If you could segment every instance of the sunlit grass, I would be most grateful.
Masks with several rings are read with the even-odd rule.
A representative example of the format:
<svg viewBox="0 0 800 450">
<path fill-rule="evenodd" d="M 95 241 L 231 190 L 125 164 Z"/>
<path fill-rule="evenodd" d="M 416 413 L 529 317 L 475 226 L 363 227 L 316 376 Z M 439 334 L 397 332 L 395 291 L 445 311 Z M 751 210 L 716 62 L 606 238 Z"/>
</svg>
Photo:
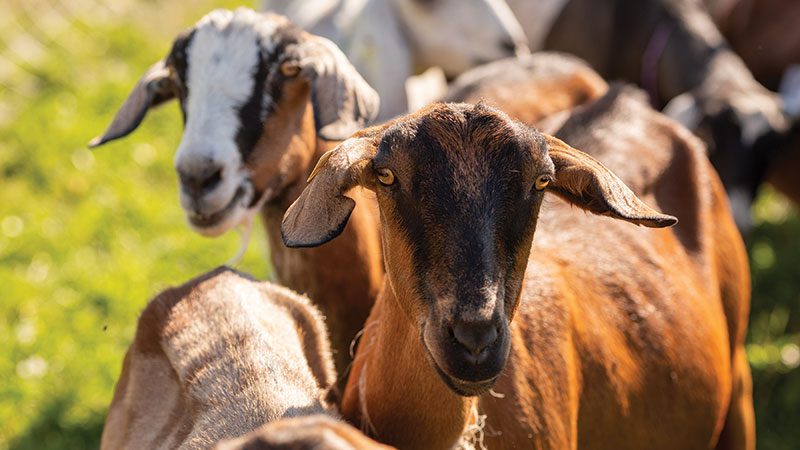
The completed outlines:
<svg viewBox="0 0 800 450">
<path fill-rule="evenodd" d="M 203 238 L 189 231 L 177 201 L 177 186 L 171 160 L 181 132 L 180 115 L 175 104 L 154 111 L 132 137 L 92 152 L 85 148 L 89 139 L 101 132 L 142 72 L 168 51 L 173 36 L 214 7 L 237 5 L 232 2 L 157 3 L 124 1 L 111 8 L 99 3 L 78 1 L 49 8 L 49 3 L 12 3 L 12 16 L 19 14 L 16 23 L 0 23 L 0 33 L 7 46 L 0 45 L 0 113 L 0 286 L 3 292 L 0 303 L 0 381 L 0 448 L 90 448 L 99 442 L 99 434 L 126 347 L 132 338 L 138 314 L 151 296 L 166 286 L 177 284 L 230 259 L 238 248 L 238 236 L 232 234 L 216 240 Z M 262 279 L 269 275 L 262 235 L 257 233 L 241 267 Z M 61 31 L 52 39 L 23 12 L 32 8 L 61 13 Z M 38 47 L 26 44 L 16 36 L 28 30 L 27 42 L 38 42 Z"/>
</svg>

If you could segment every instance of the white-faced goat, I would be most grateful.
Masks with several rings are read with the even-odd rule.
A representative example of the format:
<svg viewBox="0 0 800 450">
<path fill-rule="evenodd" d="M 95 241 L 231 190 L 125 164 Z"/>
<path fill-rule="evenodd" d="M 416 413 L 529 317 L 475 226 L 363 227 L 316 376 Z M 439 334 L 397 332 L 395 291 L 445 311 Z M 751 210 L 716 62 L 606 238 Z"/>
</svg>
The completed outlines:
<svg viewBox="0 0 800 450">
<path fill-rule="evenodd" d="M 274 274 L 280 283 L 313 299 L 328 320 L 337 368 L 343 372 L 349 360 L 348 349 L 355 334 L 362 327 L 384 276 L 375 203 L 365 198 L 354 212 L 342 238 L 330 246 L 308 250 L 289 250 L 280 242 L 280 221 L 285 210 L 300 194 L 316 160 L 326 151 L 370 121 L 377 113 L 379 98 L 332 42 L 299 29 L 281 16 L 239 9 L 213 11 L 176 39 L 169 54 L 147 71 L 128 97 L 106 132 L 91 143 L 96 146 L 127 135 L 139 125 L 149 108 L 171 99 L 178 99 L 185 119 L 185 129 L 175 157 L 175 167 L 180 180 L 180 201 L 192 228 L 203 235 L 216 236 L 261 213 L 266 228 Z"/>
</svg>

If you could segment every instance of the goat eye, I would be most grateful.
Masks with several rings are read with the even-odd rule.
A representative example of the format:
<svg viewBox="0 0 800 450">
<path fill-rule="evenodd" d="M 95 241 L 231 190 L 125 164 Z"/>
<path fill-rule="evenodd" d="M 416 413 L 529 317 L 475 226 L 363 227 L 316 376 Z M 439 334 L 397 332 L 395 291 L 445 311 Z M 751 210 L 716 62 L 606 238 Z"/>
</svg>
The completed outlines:
<svg viewBox="0 0 800 450">
<path fill-rule="evenodd" d="M 536 178 L 534 185 L 534 186 L 537 191 L 541 191 L 547 187 L 551 181 L 551 177 L 548 175 L 540 175 L 540 176 Z"/>
<path fill-rule="evenodd" d="M 389 186 L 393 184 L 395 180 L 395 176 L 391 170 L 385 168 L 377 169 L 377 177 L 380 183 L 386 186 Z"/>
<path fill-rule="evenodd" d="M 280 67 L 281 72 L 284 76 L 289 77 L 293 77 L 297 75 L 300 71 L 300 66 L 294 62 L 284 62 Z"/>
</svg>

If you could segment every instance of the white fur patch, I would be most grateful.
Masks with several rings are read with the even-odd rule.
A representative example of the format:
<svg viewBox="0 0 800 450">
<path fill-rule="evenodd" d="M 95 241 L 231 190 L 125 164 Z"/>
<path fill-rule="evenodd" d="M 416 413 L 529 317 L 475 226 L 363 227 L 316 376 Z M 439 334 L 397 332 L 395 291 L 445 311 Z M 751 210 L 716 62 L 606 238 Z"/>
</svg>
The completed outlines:
<svg viewBox="0 0 800 450">
<path fill-rule="evenodd" d="M 404 33 L 409 48 L 414 50 L 414 63 L 423 67 L 438 65 L 450 76 L 455 76 L 479 64 L 515 55 L 514 51 L 506 46 L 509 41 L 522 46 L 526 45 L 522 28 L 505 2 L 501 0 L 440 0 L 423 4 L 416 2 L 395 0 L 392 4 L 394 14 Z"/>
<path fill-rule="evenodd" d="M 409 77 L 405 82 L 405 90 L 407 95 L 408 111 L 412 112 L 417 110 L 444 97 L 447 91 L 447 82 L 445 74 L 440 67 L 435 66 L 428 69 L 421 74 Z"/>
<path fill-rule="evenodd" d="M 684 93 L 675 97 L 664 107 L 662 112 L 691 130 L 695 130 L 702 120 L 702 114 L 696 100 L 692 94 L 688 93 Z"/>
</svg>

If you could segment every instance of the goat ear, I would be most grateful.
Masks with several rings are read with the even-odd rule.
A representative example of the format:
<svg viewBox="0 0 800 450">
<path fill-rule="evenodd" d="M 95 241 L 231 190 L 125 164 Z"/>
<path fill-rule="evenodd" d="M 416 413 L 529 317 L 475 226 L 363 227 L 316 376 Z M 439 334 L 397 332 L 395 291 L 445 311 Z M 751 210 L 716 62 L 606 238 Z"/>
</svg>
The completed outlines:
<svg viewBox="0 0 800 450">
<path fill-rule="evenodd" d="M 327 140 L 343 140 L 365 126 L 377 116 L 379 105 L 379 98 L 377 93 L 361 76 L 338 47 L 330 40 L 317 36 L 307 35 L 305 41 L 299 45 L 297 50 L 301 73 L 310 81 L 312 88 L 312 99 L 318 135 Z"/>
<path fill-rule="evenodd" d="M 135 130 L 142 121 L 149 109 L 175 97 L 176 86 L 169 69 L 162 60 L 148 69 L 135 86 L 103 135 L 96 137 L 89 142 L 89 147 L 97 147 L 109 141 L 123 137 Z"/>
<path fill-rule="evenodd" d="M 639 225 L 657 228 L 668 227 L 677 223 L 677 218 L 657 212 L 640 200 L 620 179 L 601 163 L 585 153 L 575 149 L 555 137 L 545 135 L 549 150 L 549 154 L 555 166 L 555 179 L 550 183 L 549 190 L 577 206 L 599 215 L 604 215 L 623 220 Z"/>
<path fill-rule="evenodd" d="M 322 155 L 308 179 L 309 183 L 299 197 L 286 211 L 281 224 L 282 239 L 287 247 L 315 247 L 325 243 L 339 235 L 343 230 L 355 205 L 355 201 L 345 195 L 349 190 L 359 184 L 366 185 L 364 174 L 376 152 L 377 144 L 380 138 L 375 127 L 345 141 L 335 148 Z"/>
</svg>

